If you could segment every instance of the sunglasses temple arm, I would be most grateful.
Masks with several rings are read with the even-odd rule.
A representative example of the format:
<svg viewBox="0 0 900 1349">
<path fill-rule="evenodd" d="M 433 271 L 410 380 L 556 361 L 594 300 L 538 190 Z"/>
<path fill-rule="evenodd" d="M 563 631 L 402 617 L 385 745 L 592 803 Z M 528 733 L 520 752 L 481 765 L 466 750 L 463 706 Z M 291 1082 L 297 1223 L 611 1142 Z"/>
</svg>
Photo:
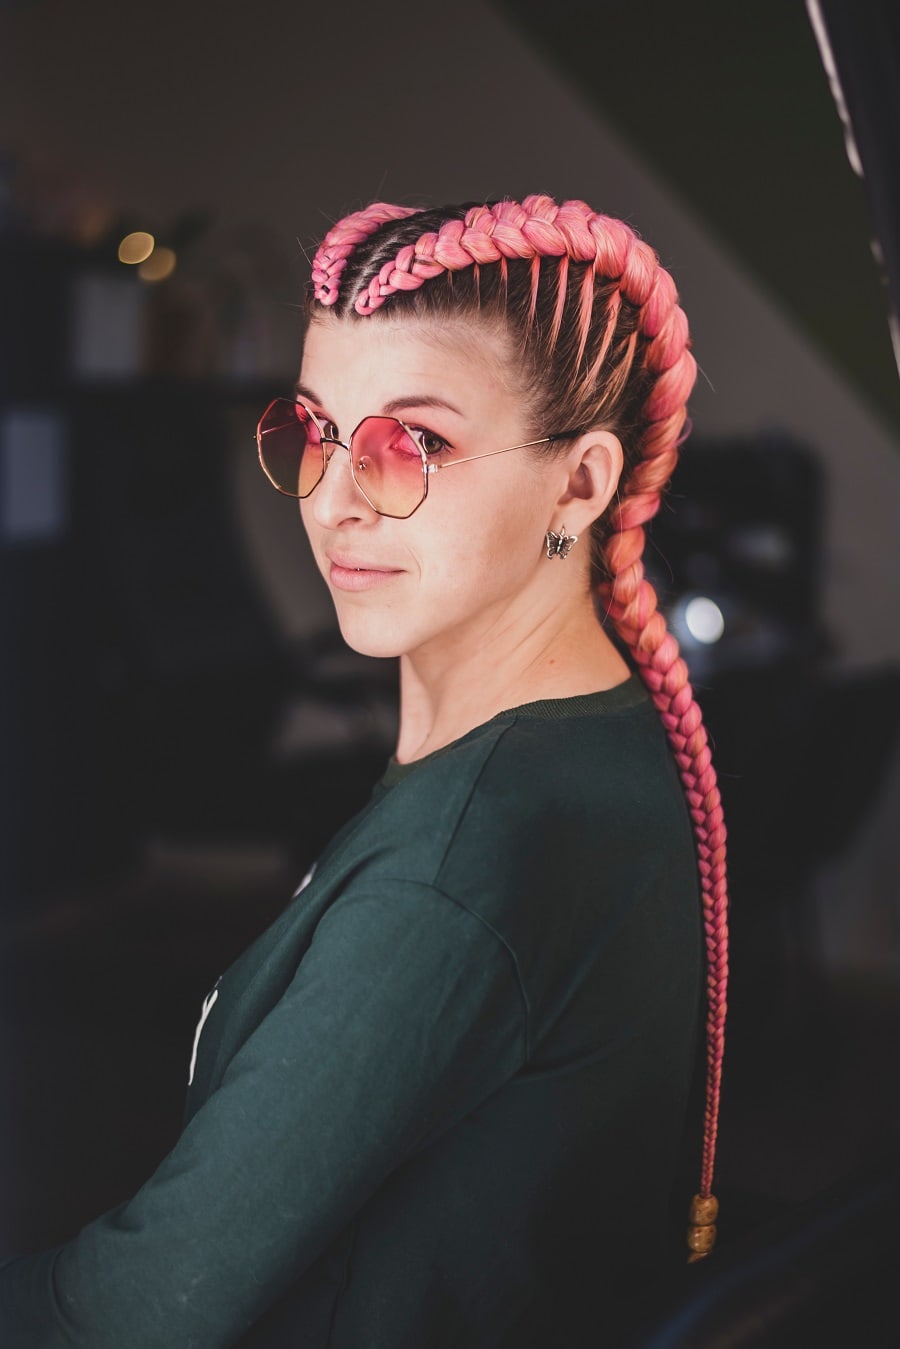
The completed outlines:
<svg viewBox="0 0 900 1349">
<path fill-rule="evenodd" d="M 426 465 L 427 472 L 433 473 L 446 468 L 453 467 L 468 462 L 502 454 L 515 450 L 533 447 L 538 445 L 550 443 L 553 437 L 544 437 L 537 440 L 516 445 L 493 451 L 452 460 L 446 463 L 430 463 Z"/>
</svg>

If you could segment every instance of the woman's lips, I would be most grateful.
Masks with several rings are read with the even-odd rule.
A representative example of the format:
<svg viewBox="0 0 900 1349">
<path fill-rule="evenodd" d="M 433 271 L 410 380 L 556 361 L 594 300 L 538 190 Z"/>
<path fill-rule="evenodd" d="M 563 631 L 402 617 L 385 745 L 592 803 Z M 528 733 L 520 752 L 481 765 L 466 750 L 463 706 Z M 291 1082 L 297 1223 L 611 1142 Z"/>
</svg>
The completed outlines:
<svg viewBox="0 0 900 1349">
<path fill-rule="evenodd" d="M 329 580 L 336 589 L 353 592 L 364 591 L 378 586 L 400 574 L 398 569 L 372 567 L 362 563 L 357 564 L 348 559 L 331 557 L 326 554 L 329 564 Z"/>
</svg>

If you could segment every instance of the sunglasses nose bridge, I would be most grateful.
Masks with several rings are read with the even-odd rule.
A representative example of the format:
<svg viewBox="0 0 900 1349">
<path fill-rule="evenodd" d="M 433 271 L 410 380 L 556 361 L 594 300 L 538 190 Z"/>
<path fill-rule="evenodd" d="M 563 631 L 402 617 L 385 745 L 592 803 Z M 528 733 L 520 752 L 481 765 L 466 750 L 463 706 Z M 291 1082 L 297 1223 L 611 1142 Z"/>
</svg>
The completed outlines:
<svg viewBox="0 0 900 1349">
<path fill-rule="evenodd" d="M 323 436 L 320 437 L 320 442 L 323 448 L 325 455 L 326 461 L 330 461 L 334 447 L 342 447 L 349 450 L 349 444 L 335 437 Z M 326 451 L 324 447 L 330 445 L 332 449 Z"/>
<path fill-rule="evenodd" d="M 368 507 L 372 506 L 357 480 L 351 447 L 352 434 L 348 443 L 336 437 L 321 436 L 320 441 L 323 457 L 322 472 L 314 490 L 316 500 L 312 508 L 318 514 L 330 517 L 334 512 L 343 513 L 349 504 L 347 494 L 348 490 L 352 498 L 364 501 Z M 347 451 L 346 469 L 342 464 L 337 472 L 326 473 L 338 447 Z"/>
<path fill-rule="evenodd" d="M 353 431 L 346 442 L 336 437 L 320 436 L 324 456 L 323 479 L 333 456 L 335 448 L 339 447 L 345 449 L 348 455 L 348 467 L 351 481 L 355 490 L 363 499 L 368 507 L 381 514 L 358 478 L 353 448 L 357 433 L 374 418 L 365 418 Z"/>
<path fill-rule="evenodd" d="M 336 448 L 342 448 L 347 451 L 352 474 L 352 454 L 349 443 L 334 437 L 320 436 L 320 442 L 323 458 L 322 477 L 324 477 L 333 457 Z"/>
</svg>

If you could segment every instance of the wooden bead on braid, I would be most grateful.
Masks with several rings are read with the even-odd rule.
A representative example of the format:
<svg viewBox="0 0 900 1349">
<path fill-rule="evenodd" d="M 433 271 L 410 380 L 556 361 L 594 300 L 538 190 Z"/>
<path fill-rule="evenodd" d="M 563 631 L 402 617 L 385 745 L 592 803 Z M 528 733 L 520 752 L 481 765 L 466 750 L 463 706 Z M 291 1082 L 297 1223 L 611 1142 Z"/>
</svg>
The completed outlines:
<svg viewBox="0 0 900 1349">
<path fill-rule="evenodd" d="M 551 348 L 557 342 L 568 298 L 569 263 L 586 264 L 577 291 L 578 335 L 575 364 L 580 376 L 575 399 L 612 389 L 614 399 L 627 385 L 633 367 L 654 376 L 642 408 L 639 459 L 620 483 L 620 496 L 603 549 L 606 578 L 599 590 L 609 618 L 628 647 L 664 723 L 685 793 L 696 842 L 707 959 L 707 1077 L 700 1187 L 692 1208 L 689 1242 L 692 1261 L 706 1255 L 715 1241 L 717 1203 L 711 1193 L 719 1115 L 728 969 L 727 894 L 725 867 L 725 832 L 720 797 L 705 730 L 675 638 L 668 630 L 653 588 L 643 572 L 644 527 L 655 514 L 676 463 L 687 414 L 686 402 L 696 375 L 687 326 L 674 283 L 653 252 L 623 222 L 594 213 L 586 203 L 533 195 L 521 201 L 474 206 L 403 246 L 385 261 L 383 251 L 374 275 L 362 280 L 352 305 L 361 316 L 375 312 L 395 293 L 414 291 L 437 276 L 470 267 L 520 260 L 532 263 L 529 323 L 535 319 L 542 258 L 560 259 L 556 272 L 557 295 L 549 333 Z M 316 257 L 313 273 L 316 299 L 334 305 L 345 261 L 358 242 L 374 233 L 380 223 L 415 213 L 379 203 L 333 227 Z M 637 311 L 638 327 L 621 345 L 606 387 L 601 376 L 612 350 L 624 301 Z M 593 330 L 595 294 L 603 291 L 605 330 L 587 358 L 589 335 Z M 604 417 L 607 404 L 593 401 L 594 416 Z"/>
<path fill-rule="evenodd" d="M 687 1234 L 687 1242 L 690 1250 L 689 1263 L 693 1263 L 707 1255 L 714 1248 L 716 1237 L 716 1221 L 718 1214 L 718 1202 L 713 1195 L 706 1197 L 694 1195 L 690 1210 L 690 1223 Z"/>
</svg>

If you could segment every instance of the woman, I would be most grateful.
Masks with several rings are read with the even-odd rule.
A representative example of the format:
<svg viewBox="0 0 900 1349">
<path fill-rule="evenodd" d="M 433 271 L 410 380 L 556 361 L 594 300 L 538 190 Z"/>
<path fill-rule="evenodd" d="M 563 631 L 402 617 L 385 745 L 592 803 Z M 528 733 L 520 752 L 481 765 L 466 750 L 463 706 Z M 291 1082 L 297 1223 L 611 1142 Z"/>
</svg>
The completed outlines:
<svg viewBox="0 0 900 1349">
<path fill-rule="evenodd" d="M 207 999 L 194 1047 L 185 1129 L 173 1152 L 132 1202 L 96 1221 L 61 1250 L 11 1263 L 1 1274 L 3 1344 L 105 1348 L 250 1344 L 361 1349 L 581 1345 L 635 1312 L 632 1290 L 659 1268 L 694 1047 L 700 986 L 700 889 L 707 947 L 709 1089 L 695 1248 L 709 1247 L 725 982 L 724 827 L 700 713 L 640 562 L 645 532 L 674 464 L 695 369 L 672 280 L 626 226 L 575 202 L 526 201 L 421 212 L 379 203 L 336 224 L 315 257 L 304 356 L 295 398 L 272 403 L 259 426 L 260 463 L 277 489 L 295 498 L 347 642 L 362 653 L 401 658 L 401 716 L 397 753 L 367 807 L 337 835 L 283 915 L 224 976 Z"/>
</svg>

